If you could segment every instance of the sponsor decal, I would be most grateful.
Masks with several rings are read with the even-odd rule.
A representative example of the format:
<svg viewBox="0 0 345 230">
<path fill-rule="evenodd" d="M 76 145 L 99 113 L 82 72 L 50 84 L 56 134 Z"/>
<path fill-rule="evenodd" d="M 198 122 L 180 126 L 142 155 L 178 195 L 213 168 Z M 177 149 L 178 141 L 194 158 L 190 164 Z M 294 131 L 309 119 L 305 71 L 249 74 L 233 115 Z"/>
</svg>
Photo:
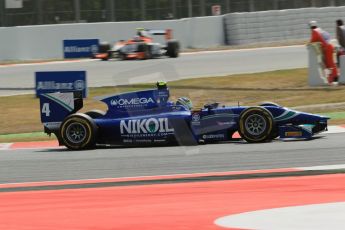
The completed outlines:
<svg viewBox="0 0 345 230">
<path fill-rule="evenodd" d="M 57 92 L 72 91 L 82 91 L 84 99 L 87 95 L 87 86 L 86 71 L 50 71 L 46 72 L 35 72 L 36 78 L 35 82 L 36 90 L 36 96 L 47 93 Z"/>
<path fill-rule="evenodd" d="M 63 43 L 63 47 L 64 57 L 67 58 L 76 58 L 89 57 L 93 54 L 98 53 L 99 47 L 99 40 L 97 39 L 76 39 L 74 40 L 64 40 Z"/>
<path fill-rule="evenodd" d="M 235 122 L 217 122 L 217 125 L 222 126 L 231 126 L 237 123 Z"/>
<path fill-rule="evenodd" d="M 137 143 L 152 143 L 152 140 L 148 139 L 139 139 L 134 141 Z"/>
<path fill-rule="evenodd" d="M 131 107 L 144 106 L 150 103 L 154 103 L 156 102 L 152 99 L 154 98 L 146 98 L 145 97 L 141 98 L 121 99 L 112 99 L 110 103 L 112 106 L 121 107 Z"/>
<path fill-rule="evenodd" d="M 302 132 L 298 131 L 293 131 L 289 132 L 285 132 L 285 136 L 288 137 L 298 137 L 303 136 Z"/>
<path fill-rule="evenodd" d="M 42 124 L 49 129 L 52 129 L 50 130 L 54 129 L 58 129 L 60 126 L 62 122 L 47 122 Z"/>
<path fill-rule="evenodd" d="M 151 118 L 147 119 L 141 119 L 125 120 L 121 120 L 120 123 L 120 132 L 122 136 L 139 137 L 146 137 L 165 136 L 169 134 L 174 132 L 173 128 L 169 127 L 169 122 L 168 118 Z"/>
<path fill-rule="evenodd" d="M 78 90 L 80 91 L 85 89 L 85 82 L 82 80 L 77 80 L 73 82 L 64 82 L 46 81 L 41 81 L 37 82 L 37 90 Z"/>
<path fill-rule="evenodd" d="M 64 52 L 67 53 L 97 53 L 98 51 L 98 47 L 97 45 L 93 45 L 91 46 L 82 47 L 76 46 L 67 46 L 64 48 Z"/>
<path fill-rule="evenodd" d="M 182 108 L 179 106 L 173 106 L 172 109 L 174 111 L 180 111 Z"/>
<path fill-rule="evenodd" d="M 75 89 L 80 91 L 85 89 L 86 85 L 85 87 L 85 82 L 82 80 L 76 80 L 74 83 L 74 87 Z"/>
<path fill-rule="evenodd" d="M 200 120 L 200 114 L 196 113 L 192 114 L 192 121 L 195 122 L 199 122 Z"/>
<path fill-rule="evenodd" d="M 74 83 L 70 82 L 61 82 L 63 83 L 52 81 L 40 81 L 38 82 L 37 83 L 37 89 L 40 90 L 44 89 L 45 90 L 61 90 L 59 89 L 66 90 L 73 90 Z"/>
<path fill-rule="evenodd" d="M 223 134 L 211 134 L 207 135 L 203 135 L 202 138 L 205 139 L 221 139 L 225 137 L 225 135 Z"/>
<path fill-rule="evenodd" d="M 162 142 L 166 142 L 166 140 L 164 139 L 157 139 L 153 140 L 153 142 L 158 143 Z"/>
<path fill-rule="evenodd" d="M 192 116 L 192 123 L 191 121 L 192 125 L 198 126 L 202 123 L 200 123 L 201 117 L 199 113 L 193 113 Z"/>
</svg>

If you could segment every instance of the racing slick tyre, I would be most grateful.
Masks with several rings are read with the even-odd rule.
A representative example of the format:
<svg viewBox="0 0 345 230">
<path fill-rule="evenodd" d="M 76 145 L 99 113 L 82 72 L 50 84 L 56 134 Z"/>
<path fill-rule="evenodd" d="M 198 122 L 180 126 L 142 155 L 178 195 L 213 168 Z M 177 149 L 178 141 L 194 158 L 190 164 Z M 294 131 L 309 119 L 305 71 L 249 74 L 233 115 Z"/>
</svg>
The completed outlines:
<svg viewBox="0 0 345 230">
<path fill-rule="evenodd" d="M 149 59 L 151 58 L 151 54 L 149 45 L 145 43 L 139 43 L 137 47 L 137 51 L 140 53 L 143 53 L 143 57 L 140 59 L 144 60 Z"/>
<path fill-rule="evenodd" d="M 83 114 L 90 116 L 92 119 L 98 118 L 105 115 L 106 113 L 104 111 L 98 110 L 92 110 L 90 111 L 89 111 Z"/>
<path fill-rule="evenodd" d="M 270 112 L 266 109 L 261 107 L 252 107 L 245 110 L 240 114 L 239 129 L 239 133 L 243 139 L 250 143 L 259 143 L 269 141 L 273 139 L 274 133 L 273 135 L 275 125 L 274 122 L 273 117 Z"/>
<path fill-rule="evenodd" d="M 63 144 L 69 149 L 73 150 L 77 150 L 90 149 L 95 147 L 97 134 L 97 127 L 91 117 L 85 114 L 77 113 L 69 116 L 65 119 L 61 125 L 60 132 L 61 137 Z"/>
<path fill-rule="evenodd" d="M 167 56 L 168 56 L 172 58 L 177 58 L 179 55 L 179 47 L 180 49 L 179 42 L 176 40 L 169 40 L 167 44 Z"/>
<path fill-rule="evenodd" d="M 103 54 L 107 53 L 108 55 L 105 57 L 101 59 L 104 61 L 110 60 L 109 59 L 109 53 L 108 53 L 111 48 L 110 44 L 105 42 L 104 43 L 100 43 L 99 46 L 98 54 L 99 53 Z"/>
<path fill-rule="evenodd" d="M 107 53 L 110 49 L 111 48 L 109 43 L 103 42 L 105 43 L 101 43 L 99 44 L 99 48 L 98 52 L 101 53 Z"/>
</svg>

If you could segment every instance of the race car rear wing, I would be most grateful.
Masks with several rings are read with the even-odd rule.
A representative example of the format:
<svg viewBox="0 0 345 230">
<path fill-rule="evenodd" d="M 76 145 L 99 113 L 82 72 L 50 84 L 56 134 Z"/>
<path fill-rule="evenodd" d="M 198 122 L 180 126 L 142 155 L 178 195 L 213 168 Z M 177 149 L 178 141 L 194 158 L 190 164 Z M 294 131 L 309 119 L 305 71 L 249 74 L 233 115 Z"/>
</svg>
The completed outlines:
<svg viewBox="0 0 345 230">
<path fill-rule="evenodd" d="M 82 91 L 74 91 L 72 92 L 57 92 L 41 94 L 39 96 L 40 102 L 40 106 L 41 122 L 43 123 L 46 133 L 51 133 L 59 129 L 62 122 L 67 116 L 76 112 L 82 108 L 83 104 Z"/>
<path fill-rule="evenodd" d="M 172 31 L 171 29 L 161 30 L 145 29 L 136 29 L 138 30 L 147 31 L 149 34 L 154 35 L 165 35 L 165 39 L 168 40 L 172 39 L 173 38 L 172 35 Z"/>
</svg>

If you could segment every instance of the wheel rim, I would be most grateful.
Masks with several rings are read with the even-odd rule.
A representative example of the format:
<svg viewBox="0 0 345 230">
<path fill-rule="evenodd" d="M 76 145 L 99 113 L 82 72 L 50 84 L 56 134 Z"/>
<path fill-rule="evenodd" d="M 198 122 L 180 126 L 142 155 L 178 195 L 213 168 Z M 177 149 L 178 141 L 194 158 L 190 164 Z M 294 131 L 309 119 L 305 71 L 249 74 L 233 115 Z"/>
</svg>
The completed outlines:
<svg viewBox="0 0 345 230">
<path fill-rule="evenodd" d="M 256 114 L 252 114 L 254 115 L 251 115 L 246 119 L 245 126 L 248 133 L 254 136 L 258 136 L 264 133 L 266 129 L 267 123 L 264 117 L 260 115 Z"/>
<path fill-rule="evenodd" d="M 74 144 L 79 144 L 83 142 L 86 138 L 86 130 L 85 126 L 79 123 L 75 122 L 73 123 L 72 123 L 67 127 L 66 132 L 67 139 Z"/>
</svg>

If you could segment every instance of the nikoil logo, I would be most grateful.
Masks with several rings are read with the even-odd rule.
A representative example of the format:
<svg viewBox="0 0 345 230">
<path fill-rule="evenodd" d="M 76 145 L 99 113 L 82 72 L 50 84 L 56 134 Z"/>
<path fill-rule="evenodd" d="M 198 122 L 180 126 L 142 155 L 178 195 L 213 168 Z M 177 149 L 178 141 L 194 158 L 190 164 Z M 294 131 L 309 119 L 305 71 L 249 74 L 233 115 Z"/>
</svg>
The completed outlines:
<svg viewBox="0 0 345 230">
<path fill-rule="evenodd" d="M 142 105 L 150 103 L 154 103 L 154 100 L 151 98 L 133 98 L 129 99 L 115 99 L 111 100 L 111 105 L 114 106 L 118 106 L 135 105 Z"/>
<path fill-rule="evenodd" d="M 174 129 L 169 127 L 169 125 L 168 118 L 157 118 L 159 119 L 153 118 L 149 118 L 151 119 L 133 120 L 121 120 L 120 125 L 120 130 L 121 134 L 143 134 L 152 133 L 150 134 L 157 133 L 165 133 L 174 132 Z"/>
</svg>

